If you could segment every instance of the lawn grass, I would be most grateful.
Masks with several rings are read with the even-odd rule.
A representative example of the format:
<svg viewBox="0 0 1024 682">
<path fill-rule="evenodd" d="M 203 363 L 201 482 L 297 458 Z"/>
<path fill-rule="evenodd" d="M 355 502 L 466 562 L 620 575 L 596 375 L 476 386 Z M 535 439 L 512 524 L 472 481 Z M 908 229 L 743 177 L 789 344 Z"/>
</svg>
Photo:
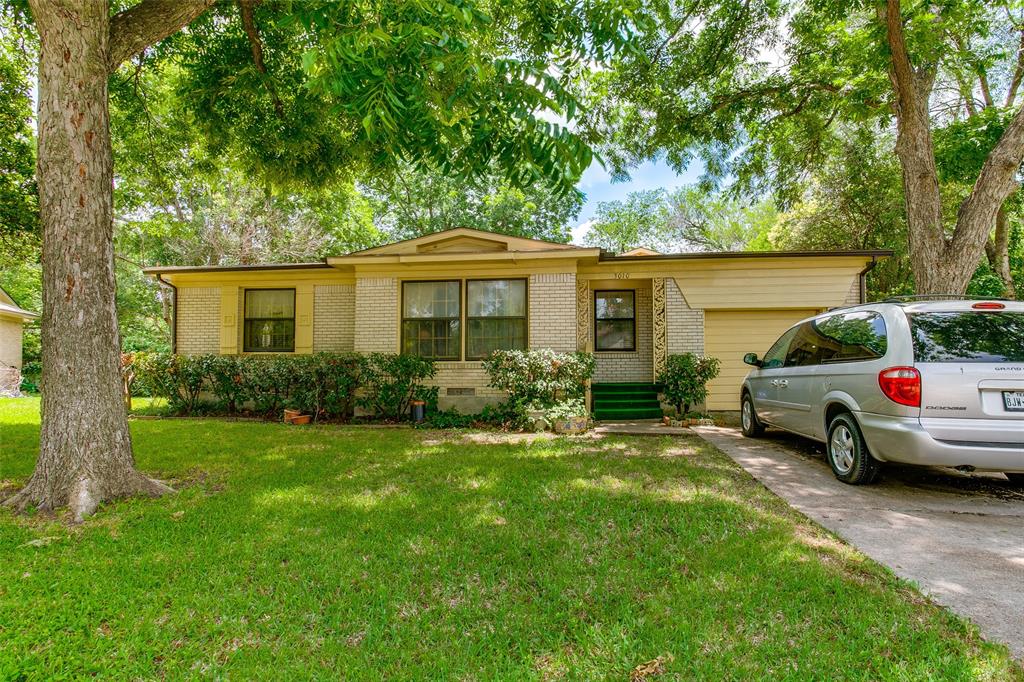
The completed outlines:
<svg viewBox="0 0 1024 682">
<path fill-rule="evenodd" d="M 158 500 L 132 500 L 106 505 L 81 526 L 66 526 L 57 519 L 0 512 L 0 679 L 200 677 L 366 679 L 628 679 L 634 667 L 661 656 L 662 679 L 1021 679 L 1004 648 L 981 641 L 974 628 L 923 599 L 915 590 L 796 514 L 714 449 L 696 438 L 588 438 L 489 443 L 502 437 L 409 430 L 192 420 L 145 420 L 131 425 L 140 468 L 174 483 L 179 492 Z M 0 399 L 0 478 L 8 492 L 31 473 L 38 441 L 38 399 Z"/>
</svg>

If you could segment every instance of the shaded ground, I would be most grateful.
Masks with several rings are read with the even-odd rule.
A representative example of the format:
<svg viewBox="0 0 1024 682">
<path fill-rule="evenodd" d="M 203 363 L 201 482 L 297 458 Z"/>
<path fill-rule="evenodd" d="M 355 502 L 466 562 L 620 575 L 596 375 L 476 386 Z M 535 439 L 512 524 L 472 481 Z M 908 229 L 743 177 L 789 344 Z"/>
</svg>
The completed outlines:
<svg viewBox="0 0 1024 682">
<path fill-rule="evenodd" d="M 825 461 L 822 444 L 771 429 L 765 439 L 744 439 L 735 428 L 697 427 L 696 431 L 731 457 L 791 505 L 839 535 L 876 560 L 888 565 L 899 575 L 918 584 L 926 594 L 976 622 L 986 636 L 1009 645 L 1017 657 L 1024 658 L 1024 534 L 1024 490 L 1009 484 L 1001 474 L 964 474 L 950 469 L 887 466 L 878 484 L 855 487 L 837 482 Z"/>
<path fill-rule="evenodd" d="M 974 627 L 928 602 L 914 589 L 790 509 L 715 449 L 695 437 L 503 438 L 492 434 L 280 425 L 248 422 L 171 420 L 134 422 L 132 429 L 140 469 L 173 481 L 180 492 L 158 500 L 130 500 L 108 505 L 80 526 L 69 527 L 50 517 L 0 517 L 0 679 L 206 677 L 372 679 L 627 679 L 632 672 L 678 679 L 1021 679 L 1004 648 L 982 641 Z M 10 489 L 30 475 L 38 440 L 38 400 L 0 400 L 0 477 Z"/>
</svg>

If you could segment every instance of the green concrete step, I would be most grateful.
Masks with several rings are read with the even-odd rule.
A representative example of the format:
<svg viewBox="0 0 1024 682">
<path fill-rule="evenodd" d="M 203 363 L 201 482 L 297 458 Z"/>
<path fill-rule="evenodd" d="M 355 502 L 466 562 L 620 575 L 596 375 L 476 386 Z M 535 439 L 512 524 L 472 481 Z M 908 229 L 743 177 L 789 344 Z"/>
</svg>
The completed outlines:
<svg viewBox="0 0 1024 682">
<path fill-rule="evenodd" d="M 646 398 L 624 398 L 608 399 L 595 397 L 593 404 L 595 409 L 630 409 L 653 408 L 660 408 L 660 403 L 656 397 Z"/>
<path fill-rule="evenodd" d="M 612 421 L 642 419 L 657 419 L 662 417 L 662 412 L 661 408 L 643 408 L 621 409 L 602 409 L 594 408 L 594 418 L 599 421 Z"/>
<path fill-rule="evenodd" d="M 630 395 L 639 394 L 657 394 L 659 387 L 651 383 L 601 383 L 592 385 L 591 389 L 592 395 L 619 395 L 626 394 Z"/>
</svg>

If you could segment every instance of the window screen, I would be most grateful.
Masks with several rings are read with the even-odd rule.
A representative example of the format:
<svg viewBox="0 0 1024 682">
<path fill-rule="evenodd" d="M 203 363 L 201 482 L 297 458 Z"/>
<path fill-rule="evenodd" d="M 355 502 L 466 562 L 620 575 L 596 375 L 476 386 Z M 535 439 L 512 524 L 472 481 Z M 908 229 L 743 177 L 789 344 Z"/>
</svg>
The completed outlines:
<svg viewBox="0 0 1024 682">
<path fill-rule="evenodd" d="M 404 282 L 402 308 L 402 352 L 437 360 L 460 360 L 461 321 L 461 289 L 459 281 L 432 281 L 428 282 Z"/>
<path fill-rule="evenodd" d="M 505 280 L 467 280 L 467 312 L 466 359 L 479 359 L 487 357 L 496 350 L 508 350 L 525 349 L 527 344 L 527 296 L 526 281 L 521 279 Z"/>
<path fill-rule="evenodd" d="M 635 293 L 632 289 L 622 291 L 595 291 L 595 349 L 601 351 L 615 350 L 622 351 L 634 351 L 636 342 Z"/>
</svg>

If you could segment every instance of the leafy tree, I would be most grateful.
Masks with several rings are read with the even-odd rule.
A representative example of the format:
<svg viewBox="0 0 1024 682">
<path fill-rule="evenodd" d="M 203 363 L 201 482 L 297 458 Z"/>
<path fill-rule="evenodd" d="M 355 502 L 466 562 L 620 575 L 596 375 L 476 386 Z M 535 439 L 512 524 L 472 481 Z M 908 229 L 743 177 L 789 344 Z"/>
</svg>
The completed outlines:
<svg viewBox="0 0 1024 682">
<path fill-rule="evenodd" d="M 7 503 L 17 508 L 69 506 L 76 521 L 93 512 L 102 501 L 133 494 L 162 494 L 168 487 L 136 472 L 121 387 L 113 260 L 113 157 L 109 125 L 109 78 L 120 70 L 168 60 L 182 68 L 182 94 L 215 150 L 237 153 L 242 166 L 278 185 L 341 179 L 352 169 L 387 169 L 400 160 L 437 165 L 444 172 L 474 175 L 496 161 L 516 185 L 544 180 L 567 192 L 593 157 L 584 139 L 540 114 L 576 117 L 576 103 L 563 85 L 591 58 L 606 59 L 608 48 L 623 44 L 632 28 L 630 7 L 612 0 L 576 6 L 553 2 L 489 5 L 463 0 L 430 3 L 272 2 L 213 6 L 213 0 L 144 0 L 114 13 L 106 0 L 28 0 L 40 44 L 38 78 L 38 181 L 43 247 L 43 396 L 40 456 L 30 482 Z"/>
<path fill-rule="evenodd" d="M 568 243 L 571 236 L 568 222 L 578 215 L 583 203 L 580 193 L 560 193 L 541 182 L 517 188 L 494 168 L 478 178 L 462 178 L 448 174 L 437 168 L 406 166 L 389 175 L 365 182 L 361 189 L 372 199 L 376 228 L 394 238 L 404 239 L 458 227 L 468 227 L 516 236 Z"/>
<path fill-rule="evenodd" d="M 637 247 L 653 244 L 659 240 L 664 231 L 667 215 L 664 189 L 633 192 L 629 193 L 625 201 L 599 202 L 594 220 L 586 237 L 588 243 L 617 253 L 621 253 Z"/>
<path fill-rule="evenodd" d="M 669 250 L 725 251 L 770 250 L 768 234 L 780 217 L 772 201 L 764 198 L 752 201 L 743 201 L 721 192 L 709 192 L 700 185 L 682 186 L 667 195 L 668 214 L 661 240 Z"/>
<path fill-rule="evenodd" d="M 31 65 L 26 54 L 25 45 L 19 43 L 14 18 L 0 13 L 0 89 L 4 94 L 0 101 L 0 246 L 7 257 L 31 258 L 38 249 L 38 206 L 35 173 L 34 136 L 31 125 L 32 117 L 32 103 L 30 97 Z"/>
<path fill-rule="evenodd" d="M 979 262 L 1001 206 L 1017 189 L 1016 177 L 1024 154 L 1024 111 L 1016 99 L 1024 71 L 1020 37 L 1024 26 L 1017 3 L 1006 0 L 953 0 L 941 3 L 861 2 L 731 1 L 716 3 L 658 0 L 645 6 L 652 18 L 639 50 L 623 54 L 619 63 L 590 80 L 594 109 L 587 126 L 591 134 L 615 141 L 606 155 L 620 172 L 635 162 L 662 154 L 680 170 L 699 157 L 706 167 L 709 183 L 732 178 L 753 195 L 770 189 L 785 209 L 800 195 L 802 183 L 828 152 L 838 124 L 865 123 L 896 131 L 895 150 L 903 181 L 909 255 L 918 292 L 963 292 Z M 981 115 L 975 101 L 1006 111 L 1005 125 L 990 145 L 979 149 L 982 161 L 970 178 L 968 192 L 959 200 L 956 192 L 944 191 L 935 158 L 936 131 L 954 120 Z"/>
</svg>

